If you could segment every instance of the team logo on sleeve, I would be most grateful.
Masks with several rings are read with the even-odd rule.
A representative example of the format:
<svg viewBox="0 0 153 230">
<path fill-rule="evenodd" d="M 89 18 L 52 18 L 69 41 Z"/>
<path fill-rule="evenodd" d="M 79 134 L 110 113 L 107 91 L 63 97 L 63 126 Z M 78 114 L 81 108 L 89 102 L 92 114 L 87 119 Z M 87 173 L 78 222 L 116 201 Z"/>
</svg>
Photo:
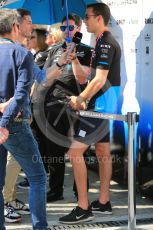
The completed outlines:
<svg viewBox="0 0 153 230">
<path fill-rule="evenodd" d="M 102 54 L 108 54 L 109 50 L 108 48 L 102 48 L 101 51 Z"/>
<path fill-rule="evenodd" d="M 109 51 L 109 50 L 111 47 L 111 45 L 103 44 L 99 47 L 101 47 L 101 51 L 102 55 L 101 53 L 101 58 L 108 58 L 108 55 L 107 55 Z"/>
</svg>

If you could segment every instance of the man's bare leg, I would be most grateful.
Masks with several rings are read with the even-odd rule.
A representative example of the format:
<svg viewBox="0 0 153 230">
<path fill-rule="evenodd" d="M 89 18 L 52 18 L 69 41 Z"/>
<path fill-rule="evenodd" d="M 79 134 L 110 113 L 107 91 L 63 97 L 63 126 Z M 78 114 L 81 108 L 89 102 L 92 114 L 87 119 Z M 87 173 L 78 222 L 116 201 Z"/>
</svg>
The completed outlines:
<svg viewBox="0 0 153 230">
<path fill-rule="evenodd" d="M 99 164 L 99 168 L 100 184 L 100 194 L 99 199 L 100 203 L 104 204 L 111 199 L 109 197 L 110 182 L 112 174 L 112 159 L 110 153 L 110 144 L 108 143 L 97 143 L 96 146 L 96 153 Z"/>
<path fill-rule="evenodd" d="M 68 152 L 69 157 L 73 168 L 74 176 L 77 188 L 78 194 L 78 206 L 82 208 L 83 209 L 88 209 L 89 204 L 88 202 L 87 185 L 87 170 L 83 155 L 86 150 L 88 147 L 88 146 L 82 143 L 75 141 L 74 141 L 71 146 Z"/>
</svg>

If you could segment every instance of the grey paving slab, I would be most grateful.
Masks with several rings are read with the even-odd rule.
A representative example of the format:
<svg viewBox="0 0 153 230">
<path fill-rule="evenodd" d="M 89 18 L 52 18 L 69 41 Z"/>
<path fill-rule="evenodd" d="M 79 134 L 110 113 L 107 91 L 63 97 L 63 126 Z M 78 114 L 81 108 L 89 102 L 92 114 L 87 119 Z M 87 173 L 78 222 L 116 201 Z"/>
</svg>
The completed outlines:
<svg viewBox="0 0 153 230">
<path fill-rule="evenodd" d="M 101 228 L 96 226 L 97 223 L 101 223 L 111 221 L 119 221 L 124 220 L 122 221 L 128 220 L 128 189 L 119 185 L 115 182 L 111 181 L 110 193 L 111 195 L 111 201 L 113 208 L 113 215 L 109 215 L 105 216 L 97 215 L 95 219 L 86 229 L 117 229 L 123 229 L 125 230 L 129 228 L 127 226 L 121 227 L 112 227 L 114 228 L 109 227 L 105 228 L 104 226 Z M 53 229 L 74 229 L 73 227 L 64 228 L 60 225 L 58 221 L 59 217 L 68 213 L 74 208 L 77 204 L 72 191 L 73 183 L 72 169 L 69 161 L 66 165 L 65 181 L 64 194 L 64 200 L 59 202 L 47 203 L 47 211 L 49 226 L 56 226 L 58 227 Z M 141 198 L 138 194 L 136 198 L 137 210 L 137 219 L 140 220 L 143 218 L 153 218 L 153 203 L 149 200 Z M 90 202 L 98 198 L 99 190 L 99 183 L 100 185 L 99 179 L 97 173 L 93 172 L 94 171 L 89 171 L 89 177 L 90 185 L 89 196 Z M 22 219 L 21 223 L 11 224 L 7 224 L 7 230 L 15 229 L 20 230 L 20 229 L 25 230 L 31 230 L 31 221 L 29 215 L 24 215 Z M 18 198 L 22 200 L 27 204 L 28 196 L 28 190 L 18 189 L 17 194 Z M 137 229 L 142 229 L 153 230 L 153 224 L 151 225 L 147 224 L 146 226 L 137 226 Z M 82 228 L 80 227 L 77 229 L 85 229 L 82 225 Z M 20 176 L 19 181 L 23 178 Z M 93 224 L 95 224 L 94 228 Z"/>
</svg>

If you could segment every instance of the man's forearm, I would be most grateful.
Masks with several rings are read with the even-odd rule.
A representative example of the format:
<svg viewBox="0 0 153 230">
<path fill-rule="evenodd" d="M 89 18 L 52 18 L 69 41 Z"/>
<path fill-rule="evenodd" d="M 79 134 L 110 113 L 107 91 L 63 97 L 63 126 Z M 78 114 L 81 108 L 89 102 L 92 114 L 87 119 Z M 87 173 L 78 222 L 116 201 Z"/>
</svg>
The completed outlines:
<svg viewBox="0 0 153 230">
<path fill-rule="evenodd" d="M 84 84 L 87 80 L 88 73 L 89 71 L 89 67 L 85 66 L 82 66 L 77 58 L 77 57 L 73 60 L 72 61 L 72 65 L 73 73 L 76 78 L 80 83 L 80 84 Z"/>
<path fill-rule="evenodd" d="M 86 89 L 82 91 L 79 96 L 80 97 L 82 98 L 82 101 L 86 101 L 86 100 L 91 98 L 102 88 L 103 84 L 103 82 L 98 81 L 100 80 L 94 79 L 86 86 L 88 87 L 84 88 Z"/>
</svg>

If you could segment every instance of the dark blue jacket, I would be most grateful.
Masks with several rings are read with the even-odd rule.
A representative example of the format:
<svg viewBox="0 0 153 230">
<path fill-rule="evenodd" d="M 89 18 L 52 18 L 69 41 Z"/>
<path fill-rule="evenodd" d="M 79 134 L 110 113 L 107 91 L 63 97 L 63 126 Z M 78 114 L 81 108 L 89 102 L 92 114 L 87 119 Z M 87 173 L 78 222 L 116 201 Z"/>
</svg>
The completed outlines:
<svg viewBox="0 0 153 230">
<path fill-rule="evenodd" d="M 8 100 L 12 97 L 14 97 L 10 104 L 6 110 L 3 114 L 0 114 L 0 127 L 7 127 L 10 121 L 14 121 L 13 120 L 20 111 L 21 113 L 22 118 L 26 119 L 30 117 L 31 115 L 30 105 L 29 100 L 29 93 L 33 80 L 33 55 L 26 49 L 20 45 L 15 43 L 1 44 L 0 42 L 0 103 L 5 102 Z"/>
</svg>

